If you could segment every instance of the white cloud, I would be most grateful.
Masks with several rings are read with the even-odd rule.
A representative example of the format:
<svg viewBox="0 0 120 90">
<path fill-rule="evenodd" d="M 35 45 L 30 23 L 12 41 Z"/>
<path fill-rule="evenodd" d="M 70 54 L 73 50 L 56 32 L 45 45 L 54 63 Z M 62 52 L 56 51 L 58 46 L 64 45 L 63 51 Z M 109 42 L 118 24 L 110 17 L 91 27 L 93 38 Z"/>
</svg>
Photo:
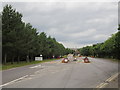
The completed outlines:
<svg viewBox="0 0 120 90">
<path fill-rule="evenodd" d="M 88 29 L 90 30 L 85 30 L 82 32 L 77 32 L 72 34 L 71 36 L 74 37 L 85 37 L 90 36 L 96 33 L 96 30 L 94 29 Z"/>
<path fill-rule="evenodd" d="M 18 3 L 16 2 L 8 3 L 14 6 L 12 7 L 15 8 L 20 12 L 23 14 L 23 20 L 28 23 L 29 22 L 35 27 L 37 28 L 39 32 L 42 32 L 43 31 L 47 33 L 47 35 L 51 35 L 51 36 L 56 38 L 57 41 L 61 42 L 67 47 L 81 47 L 87 45 L 91 45 L 91 44 L 103 42 L 105 40 L 113 33 L 116 32 L 117 28 L 118 20 L 118 3 L 116 2 L 73 2 L 57 2 L 53 1 L 55 2 L 24 2 Z M 7 2 L 5 3 L 3 3 L 3 5 L 7 4 Z"/>
<path fill-rule="evenodd" d="M 99 35 L 95 35 L 94 38 L 96 40 L 101 40 L 101 39 L 105 40 L 110 36 L 102 34 L 101 34 Z"/>
<path fill-rule="evenodd" d="M 77 44 L 73 42 L 69 42 L 65 41 L 67 42 L 59 42 L 61 43 L 67 48 L 79 48 L 85 46 L 83 45 Z"/>
<path fill-rule="evenodd" d="M 0 11 L 1 13 L 3 8 L 2 7 L 2 2 L 0 2 Z"/>
</svg>

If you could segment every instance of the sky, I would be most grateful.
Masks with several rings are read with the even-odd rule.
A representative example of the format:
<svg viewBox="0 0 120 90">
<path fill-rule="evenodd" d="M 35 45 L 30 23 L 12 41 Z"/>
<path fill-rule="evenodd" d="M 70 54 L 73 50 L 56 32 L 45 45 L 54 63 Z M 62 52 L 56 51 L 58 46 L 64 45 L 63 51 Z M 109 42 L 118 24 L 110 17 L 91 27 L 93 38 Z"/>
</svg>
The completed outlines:
<svg viewBox="0 0 120 90">
<path fill-rule="evenodd" d="M 116 32 L 117 32 L 118 24 L 118 3 L 116 2 L 72 2 L 66 1 L 68 2 L 57 2 L 53 1 L 55 2 L 8 2 L 10 3 L 6 2 L 2 3 L 2 6 L 5 6 L 7 4 L 14 6 L 12 7 L 21 13 L 22 13 L 23 17 L 23 21 L 27 23 L 31 23 L 34 28 L 37 28 L 38 32 L 44 32 L 49 36 L 56 38 L 57 41 L 61 43 L 67 48 L 80 48 L 84 46 L 90 45 L 103 42 L 109 38 L 110 36 Z"/>
</svg>

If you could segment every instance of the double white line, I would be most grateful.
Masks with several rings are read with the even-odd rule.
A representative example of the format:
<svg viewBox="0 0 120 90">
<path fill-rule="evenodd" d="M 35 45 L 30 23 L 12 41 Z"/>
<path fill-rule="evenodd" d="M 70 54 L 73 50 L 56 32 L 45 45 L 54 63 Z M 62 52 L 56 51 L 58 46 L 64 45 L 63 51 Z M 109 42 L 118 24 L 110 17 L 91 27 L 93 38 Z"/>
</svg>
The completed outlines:
<svg viewBox="0 0 120 90">
<path fill-rule="evenodd" d="M 107 85 L 110 83 L 108 82 L 110 82 L 116 78 L 118 78 L 116 77 L 120 74 L 118 73 L 115 74 L 109 78 L 103 83 L 102 83 L 95 88 L 103 88 Z"/>
</svg>

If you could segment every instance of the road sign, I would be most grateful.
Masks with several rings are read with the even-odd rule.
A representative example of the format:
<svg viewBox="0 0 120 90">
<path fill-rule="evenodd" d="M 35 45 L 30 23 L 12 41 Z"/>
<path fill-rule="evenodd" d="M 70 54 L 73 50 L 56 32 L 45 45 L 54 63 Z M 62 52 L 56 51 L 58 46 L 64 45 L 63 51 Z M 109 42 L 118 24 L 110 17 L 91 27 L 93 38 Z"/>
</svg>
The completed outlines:
<svg viewBox="0 0 120 90">
<path fill-rule="evenodd" d="M 42 61 L 43 59 L 43 57 L 35 57 L 35 61 Z"/>
</svg>

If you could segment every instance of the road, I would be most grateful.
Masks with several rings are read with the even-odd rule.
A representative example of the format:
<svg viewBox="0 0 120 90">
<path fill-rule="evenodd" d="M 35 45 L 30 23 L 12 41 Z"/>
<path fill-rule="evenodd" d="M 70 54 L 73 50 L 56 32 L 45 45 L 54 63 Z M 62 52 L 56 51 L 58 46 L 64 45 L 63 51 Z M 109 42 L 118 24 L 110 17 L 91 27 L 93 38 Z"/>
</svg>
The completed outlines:
<svg viewBox="0 0 120 90">
<path fill-rule="evenodd" d="M 22 67 L 14 68 L 16 69 L 4 70 L 2 73 L 3 77 L 3 83 L 1 86 L 4 88 L 95 88 L 99 86 L 100 84 L 104 82 L 109 78 L 117 73 L 118 73 L 118 63 L 110 60 L 104 59 L 94 58 L 90 58 L 88 59 L 92 62 L 90 63 L 84 63 L 80 61 L 81 59 L 82 58 L 78 58 L 79 61 L 71 61 L 68 63 L 61 63 L 61 60 L 58 60 L 35 65 L 30 65 Z M 116 87 L 118 87 L 117 85 Z"/>
</svg>

